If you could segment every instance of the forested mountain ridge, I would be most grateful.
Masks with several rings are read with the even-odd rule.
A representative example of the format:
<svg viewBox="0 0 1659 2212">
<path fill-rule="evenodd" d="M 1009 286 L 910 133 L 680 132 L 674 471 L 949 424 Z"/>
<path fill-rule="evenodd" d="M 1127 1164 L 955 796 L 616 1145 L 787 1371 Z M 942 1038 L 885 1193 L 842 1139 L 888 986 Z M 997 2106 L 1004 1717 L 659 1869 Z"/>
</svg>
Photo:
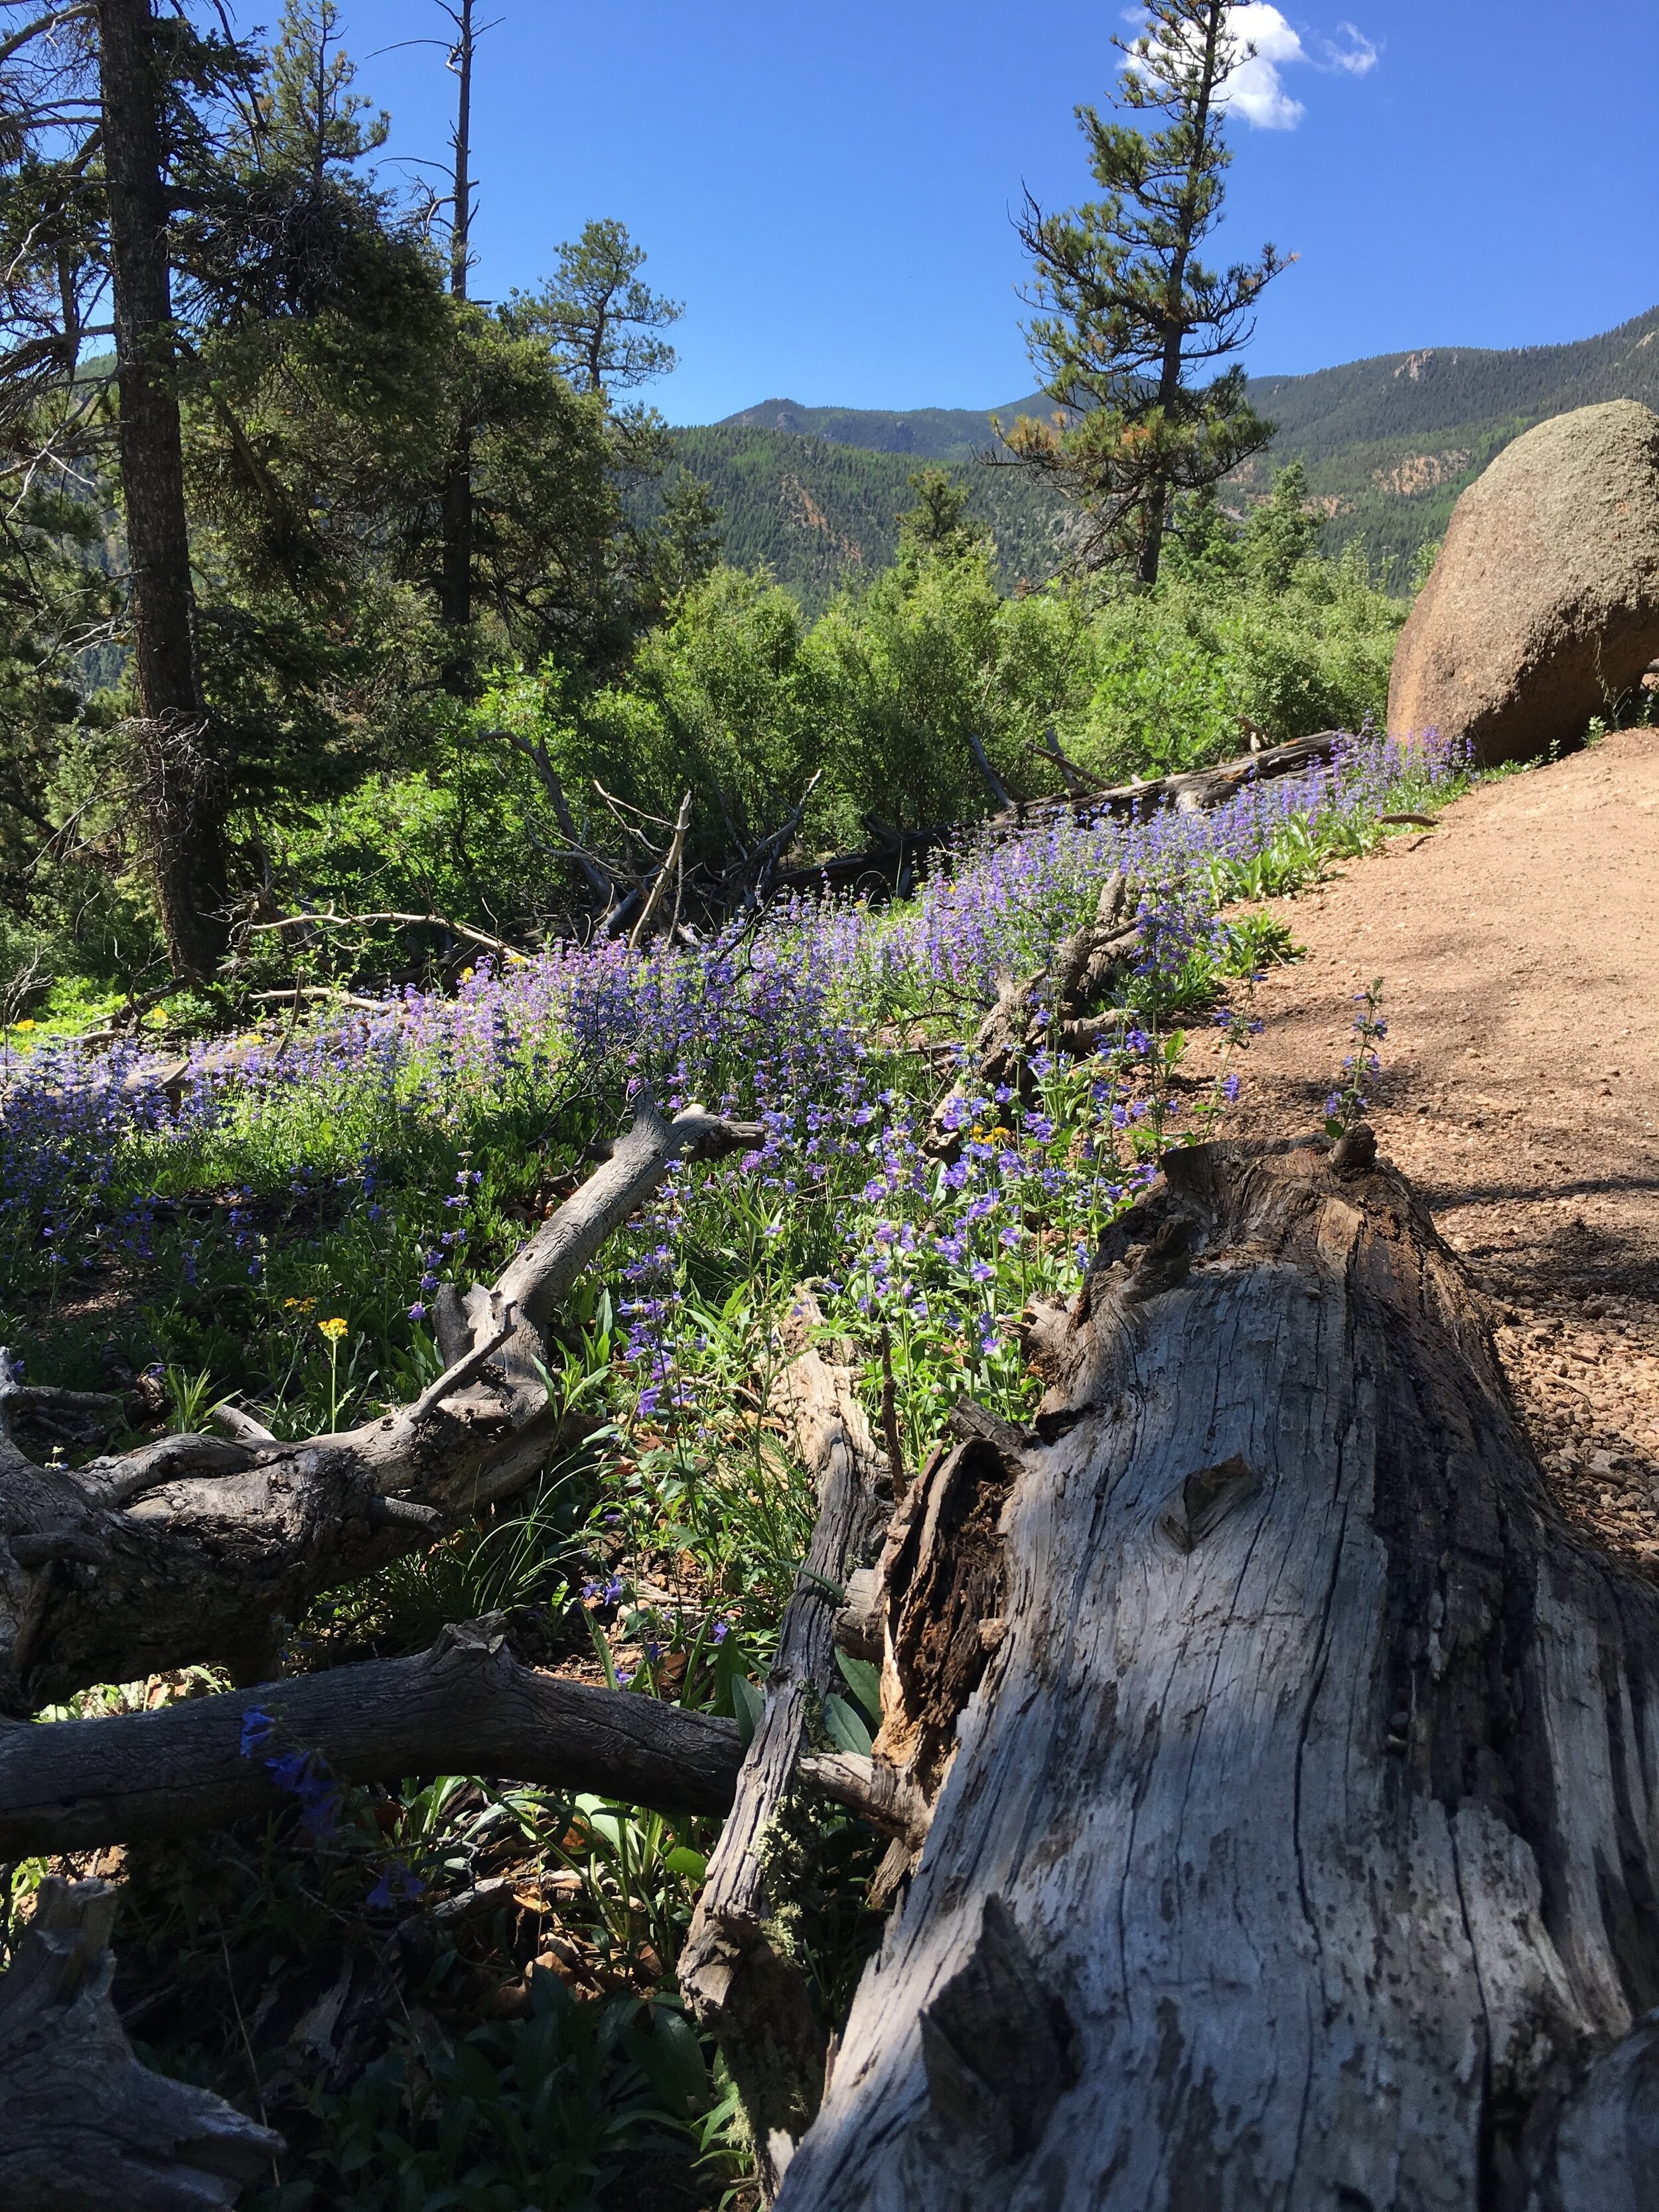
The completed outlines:
<svg viewBox="0 0 1659 2212">
<path fill-rule="evenodd" d="M 1279 427 L 1272 447 L 1231 480 L 1240 508 L 1264 492 L 1275 470 L 1299 459 L 1308 472 L 1310 495 L 1324 511 L 1323 548 L 1332 553 L 1358 537 L 1376 562 L 1402 576 L 1420 546 L 1442 536 L 1457 495 L 1506 443 L 1532 423 L 1586 404 L 1628 397 L 1659 409 L 1659 307 L 1609 331 L 1577 342 L 1514 349 L 1430 348 L 1379 356 L 1301 375 L 1252 377 L 1247 388 L 1254 405 Z M 1006 422 L 1046 404 L 1035 394 L 988 410 L 923 408 L 906 411 L 805 406 L 771 398 L 703 429 L 674 431 L 675 448 L 711 485 L 726 513 L 731 558 L 768 561 L 779 576 L 817 601 L 846 564 L 836 541 L 858 544 L 865 561 L 890 557 L 896 523 L 909 471 L 925 460 L 948 464 L 977 486 L 972 511 L 996 528 L 1005 575 L 1034 577 L 1052 540 L 1053 509 L 1018 471 L 984 469 L 980 458 L 995 447 L 994 416 Z M 804 533 L 788 480 L 807 488 L 823 522 Z M 864 465 L 847 467 L 849 450 L 866 457 Z"/>
<path fill-rule="evenodd" d="M 724 429 L 768 429 L 811 436 L 870 450 L 948 462 L 974 460 L 994 444 L 992 415 L 1008 421 L 1022 413 L 1041 410 L 1047 404 L 1040 393 L 988 413 L 971 410 L 926 408 L 902 414 L 886 410 L 801 406 L 787 399 L 769 399 L 723 419 L 716 427 Z"/>
<path fill-rule="evenodd" d="M 725 556 L 740 568 L 765 563 L 813 615 L 821 611 L 842 577 L 857 569 L 874 575 L 892 562 L 897 547 L 899 515 L 915 503 L 908 480 L 914 471 L 941 457 L 923 447 L 869 448 L 819 433 L 803 434 L 780 428 L 722 424 L 672 432 L 675 470 L 641 493 L 641 507 L 653 510 L 671 491 L 680 468 L 707 482 L 720 514 Z M 968 517 L 990 528 L 997 539 L 999 578 L 1005 590 L 1046 580 L 1054 570 L 1060 506 L 1054 493 L 1018 467 L 985 467 L 975 457 L 992 442 L 982 434 L 978 446 L 951 461 L 969 487 Z"/>
</svg>

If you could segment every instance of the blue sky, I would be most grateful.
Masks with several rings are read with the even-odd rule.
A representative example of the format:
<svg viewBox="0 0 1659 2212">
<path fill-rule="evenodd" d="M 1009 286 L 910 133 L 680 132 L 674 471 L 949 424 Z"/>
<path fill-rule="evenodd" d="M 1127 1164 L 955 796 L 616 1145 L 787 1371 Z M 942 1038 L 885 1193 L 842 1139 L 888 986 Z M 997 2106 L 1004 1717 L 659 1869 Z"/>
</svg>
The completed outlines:
<svg viewBox="0 0 1659 2212">
<path fill-rule="evenodd" d="M 735 0 L 495 0 L 500 23 L 482 43 L 475 113 L 479 295 L 538 283 L 558 244 L 592 216 L 619 216 L 649 252 L 648 278 L 685 303 L 678 371 L 650 394 L 673 422 L 709 421 L 767 397 L 867 406 L 992 406 L 1030 389 L 1015 294 L 1022 264 L 1007 217 L 1025 183 L 1046 203 L 1066 204 L 1089 190 L 1073 106 L 1109 89 L 1121 8 L 962 0 L 840 0 L 834 9 Z M 1659 303 L 1659 175 L 1652 136 L 1659 15 L 1653 0 L 1609 0 L 1582 15 L 1535 0 L 1338 0 L 1316 15 L 1254 3 L 1262 58 L 1231 131 L 1236 154 L 1219 255 L 1247 256 L 1267 238 L 1301 258 L 1267 295 L 1249 367 L 1283 374 L 1421 344 L 1511 345 L 1583 337 Z M 344 30 L 365 89 L 393 112 L 389 155 L 442 155 L 453 85 L 435 47 L 373 50 L 445 29 L 430 0 L 342 0 Z M 240 3 L 244 27 L 279 12 Z"/>
</svg>

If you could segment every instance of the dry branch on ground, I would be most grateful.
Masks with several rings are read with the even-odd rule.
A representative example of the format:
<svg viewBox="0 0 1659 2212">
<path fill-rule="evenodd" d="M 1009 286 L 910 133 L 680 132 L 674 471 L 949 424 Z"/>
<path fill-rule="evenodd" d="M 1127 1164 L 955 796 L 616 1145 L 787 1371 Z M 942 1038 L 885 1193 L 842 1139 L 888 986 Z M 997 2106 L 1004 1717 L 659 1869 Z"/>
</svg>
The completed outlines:
<svg viewBox="0 0 1659 2212">
<path fill-rule="evenodd" d="M 270 1674 L 283 1628 L 316 1595 L 432 1541 L 526 1486 L 559 1444 L 560 1415 L 547 1390 L 548 1327 L 558 1304 L 596 1251 L 648 1196 L 677 1158 L 714 1158 L 762 1140 L 755 1125 L 728 1122 L 693 1104 L 669 1121 L 643 1093 L 632 1123 L 600 1167 L 531 1238 L 491 1286 L 477 1285 L 438 1313 L 447 1371 L 414 1403 L 348 1432 L 289 1443 L 239 1437 L 174 1436 L 70 1470 L 27 1458 L 5 1424 L 20 1397 L 7 1370 L 0 1386 L 0 1712 L 22 1716 L 88 1686 L 204 1661 L 228 1663 L 243 1680 Z M 72 1418 L 88 1418 L 86 1394 L 64 1395 Z M 122 1409 L 112 1397 L 101 1408 L 112 1429 Z"/>
</svg>

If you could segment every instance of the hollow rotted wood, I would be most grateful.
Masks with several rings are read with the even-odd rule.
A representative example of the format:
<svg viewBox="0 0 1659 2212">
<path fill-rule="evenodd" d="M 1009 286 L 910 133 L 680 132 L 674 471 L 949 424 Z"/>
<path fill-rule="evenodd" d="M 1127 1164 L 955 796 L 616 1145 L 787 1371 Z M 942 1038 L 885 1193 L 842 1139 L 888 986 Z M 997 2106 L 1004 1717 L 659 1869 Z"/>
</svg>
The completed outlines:
<svg viewBox="0 0 1659 2212">
<path fill-rule="evenodd" d="M 733 1808 L 714 1852 L 679 1966 L 680 1985 L 699 2022 L 716 2035 L 744 2107 L 764 2190 L 772 2192 L 817 2105 L 824 2074 L 828 2038 L 799 1966 L 774 1940 L 767 1924 L 781 1899 L 769 1895 L 766 1867 L 769 1832 L 793 1787 L 824 1696 L 839 1684 L 833 1636 L 846 1582 L 877 1540 L 887 1507 L 879 1492 L 888 1472 L 845 1371 L 828 1360 L 811 1338 L 821 1318 L 811 1297 L 800 1292 L 791 1321 L 802 1347 L 785 1370 L 780 1395 L 818 1492 L 819 1510 L 809 1551 L 783 1618 L 763 1708 L 740 1771 Z"/>
<path fill-rule="evenodd" d="M 1477 1297 L 1400 1177 L 1317 1146 L 1257 1155 L 1210 1145 L 1170 1155 L 1160 1185 L 1109 1243 L 1049 1359 L 1051 1387 L 1014 1459 L 1000 1513 L 1006 1626 L 966 1705 L 918 1867 L 856 1995 L 824 2103 L 784 2177 L 781 2212 L 1618 2212 L 1653 2203 L 1659 2147 L 1659 1592 L 1561 1521 L 1516 1422 Z"/>
<path fill-rule="evenodd" d="M 110 1999 L 113 1963 L 107 1944 L 117 1899 L 110 1884 L 46 1878 L 36 1894 L 34 1911 L 0 1981 L 0 2203 L 9 2212 L 203 2212 L 232 2204 L 247 2183 L 269 2175 L 282 2139 L 208 2091 L 149 2072 L 136 2057 Z"/>
<path fill-rule="evenodd" d="M 545 1384 L 548 1323 L 583 1266 L 656 1187 L 677 1158 L 710 1158 L 758 1142 L 763 1132 L 690 1106 L 670 1121 L 642 1094 L 633 1122 L 592 1176 L 525 1244 L 493 1286 L 478 1285 L 443 1311 L 447 1370 L 416 1401 L 348 1432 L 285 1443 L 261 1438 L 252 1422 L 231 1423 L 234 1435 L 172 1437 L 72 1469 L 32 1462 L 6 1430 L 13 1401 L 39 1425 L 40 1395 L 0 1388 L 0 1713 L 25 1714 L 97 1681 L 128 1679 L 200 1662 L 225 1662 L 248 1681 L 273 1671 L 281 1628 L 319 1594 L 427 1544 L 528 1484 L 564 1439 Z M 97 1418 L 96 1405 L 72 1409 L 78 1419 Z"/>
</svg>

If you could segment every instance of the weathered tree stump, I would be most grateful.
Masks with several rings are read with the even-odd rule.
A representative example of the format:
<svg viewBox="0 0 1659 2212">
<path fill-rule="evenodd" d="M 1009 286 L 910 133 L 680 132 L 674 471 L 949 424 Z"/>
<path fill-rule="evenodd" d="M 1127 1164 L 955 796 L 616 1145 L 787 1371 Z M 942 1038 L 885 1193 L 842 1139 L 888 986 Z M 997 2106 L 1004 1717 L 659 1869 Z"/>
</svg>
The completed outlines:
<svg viewBox="0 0 1659 2212">
<path fill-rule="evenodd" d="M 1659 2021 L 1641 2021 L 1659 1995 L 1659 1594 L 1563 1523 L 1518 1427 L 1477 1300 L 1419 1206 L 1363 1139 L 1259 1156 L 1215 1145 L 1173 1154 L 1163 1182 L 1108 1243 L 1071 1317 L 1043 1333 L 1053 1385 L 1024 1437 L 982 1424 L 918 1484 L 883 1559 L 884 1729 L 877 1747 L 936 1800 L 919 1863 L 856 1997 L 823 2106 L 783 2178 L 781 2212 L 1603 2212 L 1659 2203 Z"/>
<path fill-rule="evenodd" d="M 33 1917 L 0 1984 L 0 2204 L 16 2212 L 203 2212 L 232 2204 L 246 2183 L 270 2171 L 282 2140 L 206 2090 L 150 2073 L 137 2058 L 109 1998 L 114 1964 L 106 1945 L 117 1900 L 110 1884 L 49 1878 L 40 1887 Z"/>
</svg>

